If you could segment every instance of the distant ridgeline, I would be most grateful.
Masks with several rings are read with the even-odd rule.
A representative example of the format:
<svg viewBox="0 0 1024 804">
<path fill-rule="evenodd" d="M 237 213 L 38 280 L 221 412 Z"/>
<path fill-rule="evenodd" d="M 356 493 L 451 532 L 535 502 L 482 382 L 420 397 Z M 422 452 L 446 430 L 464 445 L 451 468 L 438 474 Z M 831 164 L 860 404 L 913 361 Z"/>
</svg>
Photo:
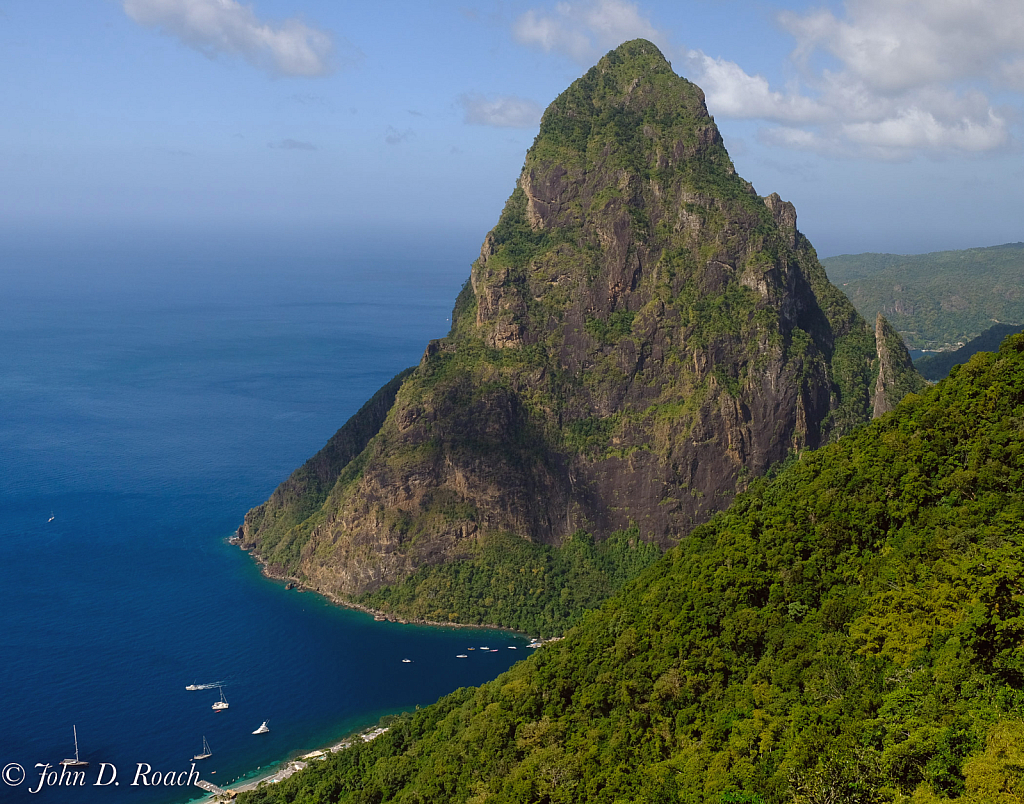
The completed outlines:
<svg viewBox="0 0 1024 804">
<path fill-rule="evenodd" d="M 707 522 L 557 641 L 481 688 L 458 690 L 437 703 L 394 721 L 384 737 L 333 756 L 282 782 L 239 797 L 240 804 L 299 802 L 662 802 L 776 804 L 799 802 L 1016 804 L 1024 800 L 1024 335 L 1015 335 L 996 353 L 979 353 L 936 386 L 906 398 L 895 411 L 833 443 L 792 460 L 772 479 L 755 480 L 727 511 Z"/>
<path fill-rule="evenodd" d="M 929 380 L 936 381 L 947 376 L 953 366 L 965 363 L 975 354 L 982 351 L 996 351 L 1003 340 L 1010 335 L 1024 331 L 1024 325 L 997 324 L 984 331 L 983 333 L 955 351 L 941 352 L 937 354 L 920 358 L 914 362 L 914 366 L 923 377 Z"/>
<path fill-rule="evenodd" d="M 822 261 L 830 279 L 846 293 L 862 315 L 869 319 L 880 313 L 888 319 L 912 349 L 955 350 L 997 323 L 1016 325 L 1024 323 L 1024 242 L 1000 246 L 908 256 L 868 253 L 827 258 Z"/>
<path fill-rule="evenodd" d="M 238 539 L 278 574 L 296 578 L 315 589 L 421 619 L 504 624 L 535 632 L 556 632 L 651 562 L 649 545 L 670 546 L 731 502 L 736 492 L 797 449 L 820 446 L 887 410 L 922 384 L 897 333 L 879 316 L 870 327 L 827 278 L 811 246 L 796 227 L 796 211 L 776 195 L 761 197 L 735 171 L 699 88 L 676 75 L 655 46 L 638 39 L 614 50 L 550 104 L 509 200 L 455 303 L 449 336 L 430 343 L 419 365 L 384 388 L 313 458 L 245 517 Z"/>
</svg>

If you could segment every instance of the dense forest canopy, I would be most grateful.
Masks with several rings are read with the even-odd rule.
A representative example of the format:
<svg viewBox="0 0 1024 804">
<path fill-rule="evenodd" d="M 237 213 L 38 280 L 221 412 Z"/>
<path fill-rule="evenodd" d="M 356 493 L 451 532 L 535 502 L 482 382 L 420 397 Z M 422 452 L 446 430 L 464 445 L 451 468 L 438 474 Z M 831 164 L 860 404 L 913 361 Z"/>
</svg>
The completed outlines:
<svg viewBox="0 0 1024 804">
<path fill-rule="evenodd" d="M 798 455 L 773 477 L 757 481 L 725 512 L 699 528 L 556 642 L 481 688 L 459 690 L 436 704 L 394 720 L 385 736 L 330 757 L 288 780 L 240 796 L 242 804 L 290 802 L 917 802 L 1019 803 L 1024 791 L 1024 334 L 1007 339 L 998 354 L 979 353 L 936 386 L 906 399 L 894 412 L 828 446 Z"/>
</svg>

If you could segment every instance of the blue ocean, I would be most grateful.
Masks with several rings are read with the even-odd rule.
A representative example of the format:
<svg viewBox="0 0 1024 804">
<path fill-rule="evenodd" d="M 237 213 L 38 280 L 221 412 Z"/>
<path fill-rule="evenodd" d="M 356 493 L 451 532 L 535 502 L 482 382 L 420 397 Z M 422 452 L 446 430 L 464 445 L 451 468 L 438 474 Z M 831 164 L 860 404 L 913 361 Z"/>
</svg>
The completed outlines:
<svg viewBox="0 0 1024 804">
<path fill-rule="evenodd" d="M 523 637 L 482 630 L 417 627 L 383 623 L 264 578 L 249 556 L 227 543 L 245 513 L 323 444 L 366 399 L 397 372 L 418 362 L 428 340 L 445 335 L 453 301 L 469 270 L 473 248 L 379 253 L 336 240 L 282 242 L 142 235 L 120 237 L 38 238 L 0 246 L 0 657 L 4 669 L 0 698 L 0 801 L 180 803 L 203 795 L 200 789 L 144 785 L 138 769 L 176 775 L 187 770 L 206 739 L 213 756 L 195 764 L 202 778 L 221 786 L 373 723 L 382 715 L 427 705 L 449 691 L 493 678 L 527 653 Z M 59 761 L 74 755 L 76 730 L 86 786 L 59 787 Z M 212 711 L 222 692 L 230 708 Z M 222 686 L 187 692 L 190 683 Z M 251 734 L 265 720 L 270 733 Z"/>
</svg>

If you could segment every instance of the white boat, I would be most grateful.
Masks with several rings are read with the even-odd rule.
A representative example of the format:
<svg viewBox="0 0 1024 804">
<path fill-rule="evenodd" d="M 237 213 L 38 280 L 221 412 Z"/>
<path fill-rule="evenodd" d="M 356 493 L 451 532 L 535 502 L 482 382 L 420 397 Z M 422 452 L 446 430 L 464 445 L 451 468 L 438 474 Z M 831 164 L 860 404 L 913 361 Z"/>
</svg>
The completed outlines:
<svg viewBox="0 0 1024 804">
<path fill-rule="evenodd" d="M 76 726 L 73 726 L 75 745 L 75 755 L 74 759 L 64 759 L 59 764 L 66 767 L 88 767 L 89 763 L 86 761 L 80 760 L 77 739 L 77 730 Z"/>
<path fill-rule="evenodd" d="M 221 700 L 216 702 L 211 706 L 214 711 L 220 711 L 228 709 L 229 705 L 224 696 L 223 690 L 224 689 L 220 688 Z"/>
<path fill-rule="evenodd" d="M 206 759 L 213 755 L 211 750 L 204 735 L 203 740 L 203 748 L 201 753 L 192 757 L 193 762 L 194 761 Z"/>
<path fill-rule="evenodd" d="M 467 655 L 465 654 L 459 654 L 455 657 L 458 658 L 467 658 Z"/>
<path fill-rule="evenodd" d="M 192 683 L 194 684 L 188 685 L 184 688 L 188 691 L 196 691 L 202 689 L 202 685 L 198 685 L 197 683 Z"/>
<path fill-rule="evenodd" d="M 54 519 L 55 518 L 53 513 L 51 510 L 51 515 L 47 521 L 51 523 Z"/>
<path fill-rule="evenodd" d="M 268 725 L 268 721 L 264 721 L 259 728 L 252 732 L 254 735 L 267 733 L 270 731 Z"/>
<path fill-rule="evenodd" d="M 406 658 L 402 659 L 403 664 L 404 663 L 411 663 L 412 660 L 408 659 L 409 658 Z"/>
</svg>

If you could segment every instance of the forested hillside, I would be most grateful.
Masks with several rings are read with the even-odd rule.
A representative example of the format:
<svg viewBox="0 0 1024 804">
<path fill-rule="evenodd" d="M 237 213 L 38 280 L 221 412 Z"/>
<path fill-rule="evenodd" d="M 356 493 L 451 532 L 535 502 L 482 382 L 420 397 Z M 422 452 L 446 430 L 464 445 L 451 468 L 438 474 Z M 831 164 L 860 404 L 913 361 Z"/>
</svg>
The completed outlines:
<svg viewBox="0 0 1024 804">
<path fill-rule="evenodd" d="M 1024 334 L 1008 338 L 998 354 L 980 353 L 934 388 L 909 397 L 892 413 L 832 444 L 794 459 L 771 480 L 762 480 L 567 634 L 488 685 L 457 691 L 435 705 L 398 719 L 383 737 L 340 753 L 277 785 L 240 796 L 242 804 L 281 802 L 897 802 L 1019 803 L 1024 793 Z"/>
<path fill-rule="evenodd" d="M 532 543 L 512 534 L 496 534 L 480 540 L 465 561 L 422 568 L 403 582 L 357 598 L 359 604 L 403 619 L 485 625 L 496 624 L 543 638 L 560 634 L 659 558 L 662 551 L 640 539 L 637 527 L 615 533 L 597 544 L 590 533 L 580 531 L 567 538 L 560 547 Z"/>
<path fill-rule="evenodd" d="M 996 324 L 955 351 L 940 353 L 920 358 L 914 362 L 915 367 L 924 378 L 934 381 L 944 378 L 954 366 L 967 362 L 971 356 L 982 351 L 995 351 L 1007 336 L 1024 331 L 1024 325 Z"/>
<path fill-rule="evenodd" d="M 868 253 L 827 258 L 821 261 L 830 280 L 842 289 L 865 318 L 872 321 L 877 313 L 883 314 L 913 349 L 954 350 L 995 324 L 1024 324 L 1024 243 L 1011 243 L 999 246 L 913 255 L 901 255 Z"/>
</svg>

